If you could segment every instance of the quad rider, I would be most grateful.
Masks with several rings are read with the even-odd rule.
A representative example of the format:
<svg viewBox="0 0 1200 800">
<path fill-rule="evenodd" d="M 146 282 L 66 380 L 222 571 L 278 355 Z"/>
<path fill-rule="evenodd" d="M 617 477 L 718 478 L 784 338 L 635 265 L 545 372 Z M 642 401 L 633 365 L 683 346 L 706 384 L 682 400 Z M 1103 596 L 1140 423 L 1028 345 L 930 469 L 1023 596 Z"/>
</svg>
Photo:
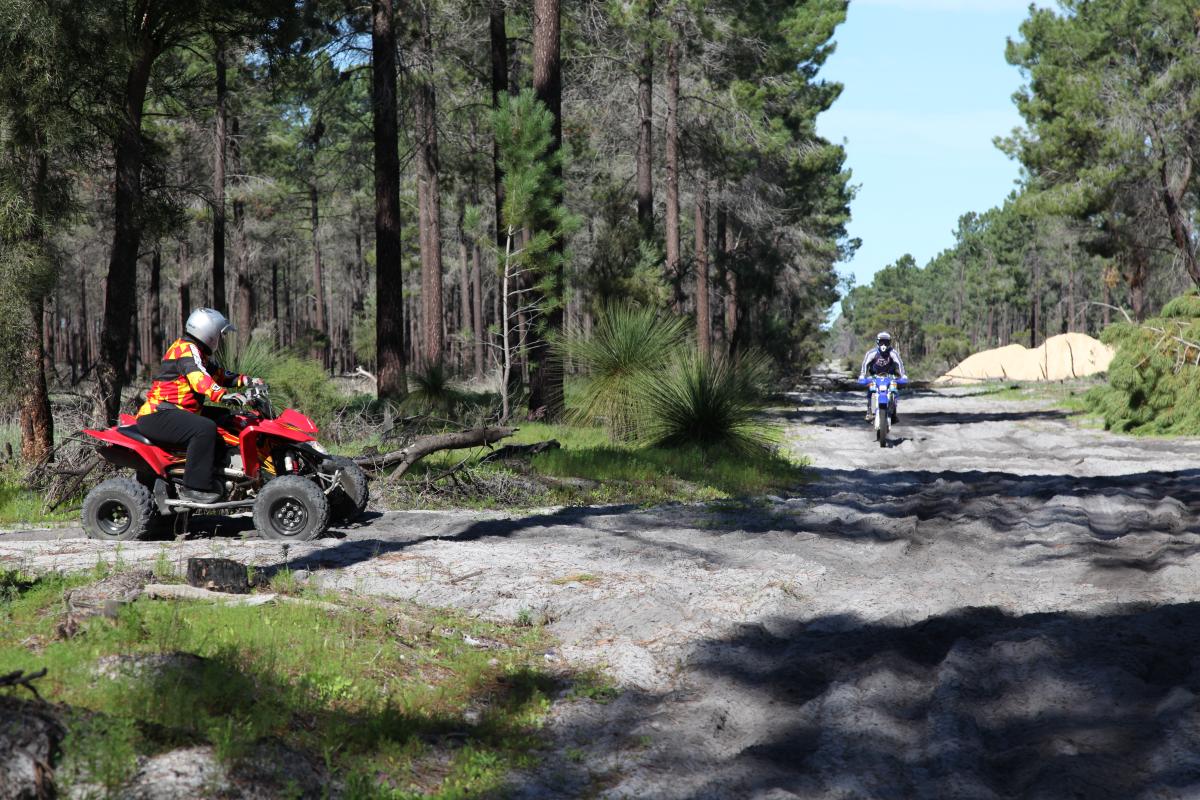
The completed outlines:
<svg viewBox="0 0 1200 800">
<path fill-rule="evenodd" d="M 214 484 L 213 474 L 218 436 L 218 422 L 229 413 L 223 409 L 205 406 L 203 401 L 245 403 L 245 397 L 228 389 L 263 384 L 261 379 L 229 372 L 223 368 L 214 355 L 225 333 L 237 330 L 221 312 L 210 308 L 197 308 L 186 318 L 185 335 L 168 346 L 160 369 L 137 415 L 137 429 L 148 438 L 163 445 L 186 446 L 187 450 L 183 487 L 178 491 L 181 499 L 207 504 L 219 501 L 221 497 L 219 484 Z"/>
<path fill-rule="evenodd" d="M 864 379 L 870 376 L 891 375 L 906 381 L 907 377 L 902 359 L 893 346 L 891 334 L 882 330 L 876 337 L 876 346 L 867 353 L 862 363 L 859 379 Z M 891 406 L 891 420 L 894 424 L 898 419 L 897 405 L 893 399 Z M 872 418 L 870 394 L 868 390 L 866 419 L 871 422 Z"/>
</svg>

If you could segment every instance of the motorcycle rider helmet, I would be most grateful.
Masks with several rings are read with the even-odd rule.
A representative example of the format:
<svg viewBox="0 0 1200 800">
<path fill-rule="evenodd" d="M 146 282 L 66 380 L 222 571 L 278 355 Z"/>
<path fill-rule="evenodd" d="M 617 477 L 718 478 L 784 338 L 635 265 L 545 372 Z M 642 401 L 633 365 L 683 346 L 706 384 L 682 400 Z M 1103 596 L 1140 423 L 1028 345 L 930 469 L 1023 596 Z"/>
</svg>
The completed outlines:
<svg viewBox="0 0 1200 800">
<path fill-rule="evenodd" d="M 882 331 L 877 335 L 876 342 L 878 348 L 881 353 L 886 353 L 890 349 L 892 342 L 891 334 L 885 331 Z"/>
<path fill-rule="evenodd" d="M 205 345 L 211 351 L 216 351 L 224 334 L 238 329 L 220 312 L 214 309 L 201 307 L 194 310 L 189 316 L 185 325 L 185 332 Z"/>
</svg>

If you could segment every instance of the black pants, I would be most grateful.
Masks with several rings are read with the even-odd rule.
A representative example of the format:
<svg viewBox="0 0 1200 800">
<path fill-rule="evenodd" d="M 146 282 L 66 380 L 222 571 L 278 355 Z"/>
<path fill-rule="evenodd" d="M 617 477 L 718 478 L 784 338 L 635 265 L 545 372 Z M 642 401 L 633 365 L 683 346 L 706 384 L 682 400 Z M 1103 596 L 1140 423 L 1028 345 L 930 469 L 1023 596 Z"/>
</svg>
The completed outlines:
<svg viewBox="0 0 1200 800">
<path fill-rule="evenodd" d="M 184 478 L 184 485 L 188 488 L 204 491 L 211 491 L 213 487 L 213 471 L 219 434 L 216 421 L 228 414 L 222 409 L 206 407 L 201 414 L 170 408 L 162 409 L 138 419 L 137 428 L 146 437 L 158 443 L 169 445 L 187 445 L 187 453 Z"/>
</svg>

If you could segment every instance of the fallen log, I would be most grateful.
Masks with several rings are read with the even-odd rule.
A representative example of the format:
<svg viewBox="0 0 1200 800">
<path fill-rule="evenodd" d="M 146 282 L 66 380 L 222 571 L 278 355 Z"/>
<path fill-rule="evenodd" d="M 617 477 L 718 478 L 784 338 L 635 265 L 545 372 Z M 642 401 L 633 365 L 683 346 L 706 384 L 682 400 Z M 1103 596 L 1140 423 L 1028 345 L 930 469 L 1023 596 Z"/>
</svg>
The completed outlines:
<svg viewBox="0 0 1200 800">
<path fill-rule="evenodd" d="M 561 443 L 556 440 L 545 440 L 536 443 L 523 445 L 506 445 L 488 454 L 481 459 L 479 463 L 485 463 L 520 458 L 527 458 L 548 450 L 561 449 Z"/>
<path fill-rule="evenodd" d="M 514 435 L 518 429 L 513 427 L 489 426 L 462 431 L 438 434 L 418 438 L 405 448 L 383 454 L 362 456 L 352 459 L 355 463 L 367 470 L 378 471 L 395 466 L 396 470 L 392 473 L 392 477 L 400 477 L 419 460 L 433 453 L 440 451 L 490 445 L 504 438 Z"/>
<path fill-rule="evenodd" d="M 234 595 L 186 585 L 172 584 L 150 584 L 145 587 L 144 596 L 152 599 L 198 601 L 210 601 L 225 606 L 259 606 L 279 603 L 314 608 L 326 611 L 344 612 L 350 609 L 332 603 L 272 593 L 245 595 Z"/>
</svg>

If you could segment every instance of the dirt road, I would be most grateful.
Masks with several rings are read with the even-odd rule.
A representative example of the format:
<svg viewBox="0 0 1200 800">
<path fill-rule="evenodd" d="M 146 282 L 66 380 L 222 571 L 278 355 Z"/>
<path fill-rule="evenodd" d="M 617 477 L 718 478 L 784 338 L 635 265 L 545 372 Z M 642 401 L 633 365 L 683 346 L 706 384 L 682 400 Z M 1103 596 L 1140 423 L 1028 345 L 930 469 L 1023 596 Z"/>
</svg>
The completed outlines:
<svg viewBox="0 0 1200 800">
<path fill-rule="evenodd" d="M 140 543 L 120 549 L 125 562 L 218 553 L 270 567 L 288 564 L 326 585 L 460 607 L 503 620 L 526 614 L 544 619 L 563 645 L 547 659 L 605 666 L 625 690 L 610 704 L 576 700 L 557 704 L 552 725 L 553 748 L 539 772 L 519 778 L 516 795 L 684 798 L 1200 798 L 1200 519 L 1200 445 L 1185 440 L 1141 441 L 1079 428 L 1053 408 L 942 392 L 904 398 L 894 448 L 875 445 L 858 396 L 805 393 L 786 416 L 790 443 L 814 461 L 813 481 L 792 496 L 748 505 L 583 508 L 522 515 L 462 513 L 385 513 L 340 537 L 288 548 L 238 537 L 245 523 L 225 521 L 217 532 L 182 543 Z M 115 553 L 68 531 L 0 534 L 0 563 L 46 568 L 86 567 Z"/>
</svg>

